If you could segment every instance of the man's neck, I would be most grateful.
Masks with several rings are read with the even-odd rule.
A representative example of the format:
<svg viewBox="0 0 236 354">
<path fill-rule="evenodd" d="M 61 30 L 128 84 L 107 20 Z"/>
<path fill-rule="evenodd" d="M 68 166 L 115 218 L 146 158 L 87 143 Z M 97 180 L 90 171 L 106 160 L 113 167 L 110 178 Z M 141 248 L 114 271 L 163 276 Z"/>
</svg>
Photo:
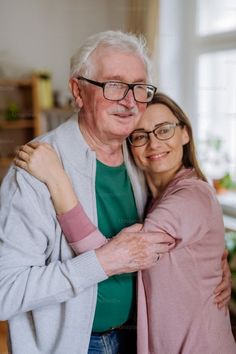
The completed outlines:
<svg viewBox="0 0 236 354">
<path fill-rule="evenodd" d="M 121 147 L 120 147 L 119 151 L 112 153 L 107 152 L 100 150 L 96 150 L 96 155 L 98 160 L 104 164 L 113 167 L 118 166 L 122 164 L 123 162 L 123 155 Z"/>
<path fill-rule="evenodd" d="M 90 148 L 96 152 L 96 156 L 99 161 L 109 166 L 113 167 L 121 165 L 123 162 L 122 141 L 119 139 L 108 139 L 105 141 L 101 139 L 94 134 L 90 133 L 90 131 L 89 130 L 85 128 L 83 124 L 80 124 L 80 129 L 83 136 Z"/>
</svg>

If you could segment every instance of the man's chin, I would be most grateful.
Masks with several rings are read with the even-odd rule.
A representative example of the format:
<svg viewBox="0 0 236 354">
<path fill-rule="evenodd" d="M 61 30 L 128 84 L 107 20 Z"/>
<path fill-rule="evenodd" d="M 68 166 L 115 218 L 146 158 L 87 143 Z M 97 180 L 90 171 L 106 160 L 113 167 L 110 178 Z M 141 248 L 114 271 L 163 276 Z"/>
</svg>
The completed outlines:
<svg viewBox="0 0 236 354">
<path fill-rule="evenodd" d="M 129 135 L 130 135 L 133 130 L 133 129 L 128 128 L 126 129 L 123 128 L 122 130 L 116 131 L 115 136 L 116 134 L 117 138 L 118 136 L 122 143 Z"/>
</svg>

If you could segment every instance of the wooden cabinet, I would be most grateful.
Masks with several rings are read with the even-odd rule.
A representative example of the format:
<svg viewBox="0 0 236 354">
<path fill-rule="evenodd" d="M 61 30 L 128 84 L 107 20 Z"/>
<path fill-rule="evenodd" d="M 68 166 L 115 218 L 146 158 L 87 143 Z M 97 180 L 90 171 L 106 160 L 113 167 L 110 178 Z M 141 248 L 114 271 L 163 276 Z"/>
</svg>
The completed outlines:
<svg viewBox="0 0 236 354">
<path fill-rule="evenodd" d="M 15 153 L 16 148 L 20 145 L 22 145 L 41 133 L 40 124 L 40 113 L 38 89 L 38 77 L 34 75 L 29 78 L 16 80 L 0 80 L 0 180 L 2 179 L 10 164 Z"/>
<path fill-rule="evenodd" d="M 0 320 L 0 354 L 8 354 L 9 352 L 7 346 L 7 322 L 1 322 Z"/>
</svg>

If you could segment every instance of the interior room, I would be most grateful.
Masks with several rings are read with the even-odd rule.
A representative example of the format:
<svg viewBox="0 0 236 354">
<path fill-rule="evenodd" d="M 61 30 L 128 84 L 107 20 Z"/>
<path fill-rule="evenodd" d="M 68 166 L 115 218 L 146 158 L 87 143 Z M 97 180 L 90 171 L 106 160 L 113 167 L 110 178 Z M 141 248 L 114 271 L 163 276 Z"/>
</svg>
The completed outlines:
<svg viewBox="0 0 236 354">
<path fill-rule="evenodd" d="M 63 0 L 20 0 L 0 0 L 0 182 L 4 177 L 11 164 L 17 147 L 53 129 L 70 117 L 73 111 L 72 100 L 68 85 L 70 58 L 88 36 L 101 31 L 112 30 L 120 30 L 145 35 L 153 68 L 152 76 L 153 82 L 157 89 L 170 95 L 185 111 L 191 119 L 196 139 L 198 156 L 201 165 L 211 184 L 215 187 L 224 214 L 225 238 L 232 275 L 232 297 L 230 302 L 231 322 L 236 339 L 236 0 Z M 0 354 L 7 354 L 7 322 L 0 322 Z"/>
</svg>

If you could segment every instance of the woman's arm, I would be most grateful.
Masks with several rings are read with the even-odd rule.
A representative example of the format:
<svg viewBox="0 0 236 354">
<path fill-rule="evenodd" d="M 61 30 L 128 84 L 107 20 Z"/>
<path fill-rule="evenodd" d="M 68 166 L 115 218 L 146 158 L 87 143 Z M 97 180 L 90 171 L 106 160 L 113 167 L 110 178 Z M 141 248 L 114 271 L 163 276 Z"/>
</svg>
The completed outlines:
<svg viewBox="0 0 236 354">
<path fill-rule="evenodd" d="M 218 205 L 207 184 L 198 186 L 194 185 L 190 189 L 188 183 L 185 187 L 183 182 L 182 188 L 180 188 L 166 198 L 150 213 L 147 216 L 144 223 L 144 231 L 151 231 L 158 230 L 169 234 L 177 240 L 176 246 L 176 250 L 199 240 L 209 231 L 210 223 L 214 224 L 217 223 L 217 218 L 221 219 L 221 214 L 219 213 L 212 219 L 215 214 L 212 210 L 218 209 Z M 215 298 L 215 302 L 219 309 L 223 308 L 225 305 L 227 308 L 231 295 L 231 275 L 229 265 L 227 261 L 227 251 L 224 252 L 221 259 L 222 279 L 214 291 Z M 222 231 L 222 238 L 223 236 L 223 229 Z"/>
<path fill-rule="evenodd" d="M 214 292 L 215 296 L 215 302 L 220 310 L 222 308 L 224 307 L 228 308 L 228 305 L 231 298 L 231 292 L 232 286 L 231 273 L 228 261 L 227 259 L 228 253 L 227 249 L 225 249 L 224 253 L 223 253 L 221 261 L 221 265 L 223 273 L 222 274 L 222 280 L 215 290 Z"/>
<path fill-rule="evenodd" d="M 20 147 L 14 160 L 14 163 L 28 172 L 39 180 L 47 185 L 53 201 L 55 209 L 58 215 L 62 214 L 75 207 L 78 202 L 78 200 L 74 192 L 68 176 L 65 172 L 57 154 L 51 145 L 45 143 L 31 142 Z"/>
<path fill-rule="evenodd" d="M 135 259 L 134 263 L 129 262 L 129 272 L 147 268 L 155 264 L 157 258 L 157 254 L 168 252 L 172 243 L 172 238 L 162 234 L 148 233 L 147 237 L 141 231 L 142 224 L 135 224 L 122 230 L 108 243 L 107 240 L 92 223 L 85 213 L 76 196 L 68 176 L 67 176 L 55 151 L 49 144 L 36 142 L 22 146 L 19 150 L 15 159 L 15 164 L 24 169 L 42 182 L 46 184 L 51 195 L 60 222 L 66 237 L 76 254 L 84 252 L 92 249 L 96 249 L 96 254 L 106 274 L 111 275 L 123 273 L 127 273 L 127 267 L 124 267 L 124 258 Z M 119 264 L 118 268 L 113 255 L 117 250 Z M 135 263 L 135 269 L 130 267 Z M 99 247 L 106 243 L 105 247 Z M 141 261 L 136 258 L 143 259 Z M 147 253 L 144 252 L 147 248 Z"/>
<path fill-rule="evenodd" d="M 97 248 L 107 242 L 107 240 L 96 228 L 88 217 L 78 200 L 68 176 L 64 170 L 56 152 L 50 144 L 34 142 L 21 146 L 14 161 L 16 165 L 24 169 L 42 182 L 46 184 L 51 195 L 52 201 L 57 214 L 57 217 L 60 224 L 69 244 L 75 252 L 77 254 L 93 249 Z"/>
<path fill-rule="evenodd" d="M 109 241 L 93 224 L 86 214 L 83 208 L 79 202 L 74 208 L 63 214 L 57 216 L 57 218 L 69 244 L 74 251 L 77 255 L 86 251 L 98 248 Z"/>
</svg>

